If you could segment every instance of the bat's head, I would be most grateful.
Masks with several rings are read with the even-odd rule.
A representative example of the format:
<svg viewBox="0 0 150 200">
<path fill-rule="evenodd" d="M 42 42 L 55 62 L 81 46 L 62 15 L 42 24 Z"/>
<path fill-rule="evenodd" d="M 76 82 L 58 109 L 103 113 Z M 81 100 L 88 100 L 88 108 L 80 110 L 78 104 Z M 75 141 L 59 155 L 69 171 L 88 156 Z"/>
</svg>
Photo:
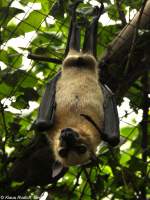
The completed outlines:
<svg viewBox="0 0 150 200">
<path fill-rule="evenodd" d="M 66 128 L 61 130 L 61 133 L 57 142 L 55 149 L 55 154 L 58 160 L 59 161 L 65 166 L 78 165 L 82 165 L 88 163 L 94 154 L 96 145 L 93 145 L 93 143 L 92 138 L 89 137 L 80 130 L 75 129 L 71 128 Z"/>
</svg>

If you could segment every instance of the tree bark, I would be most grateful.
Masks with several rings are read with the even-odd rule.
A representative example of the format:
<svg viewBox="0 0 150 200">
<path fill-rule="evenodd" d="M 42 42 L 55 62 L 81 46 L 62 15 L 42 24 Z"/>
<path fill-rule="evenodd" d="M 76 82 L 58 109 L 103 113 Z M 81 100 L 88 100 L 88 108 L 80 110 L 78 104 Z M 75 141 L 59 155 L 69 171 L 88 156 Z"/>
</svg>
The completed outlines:
<svg viewBox="0 0 150 200">
<path fill-rule="evenodd" d="M 102 59 L 107 60 L 109 60 L 109 62 L 115 62 L 117 59 L 118 61 L 118 56 L 121 55 L 121 56 L 124 55 L 124 52 L 128 52 L 130 48 L 134 32 L 139 18 L 140 12 L 139 10 L 137 13 L 129 24 L 126 25 L 118 35 L 111 43 L 108 47 Z M 139 29 L 145 29 L 150 27 L 150 0 L 148 0 L 146 4 L 143 12 L 141 18 L 139 26 Z"/>
<path fill-rule="evenodd" d="M 138 49 L 136 44 L 141 43 L 139 35 L 135 41 L 134 34 L 138 31 L 135 29 L 148 29 L 150 26 L 150 0 L 147 1 L 145 0 L 142 6 L 141 10 L 139 10 L 131 22 L 124 27 L 123 29 L 113 41 L 108 46 L 100 62 L 100 73 L 101 81 L 109 86 L 116 95 L 118 99 L 117 99 L 120 104 L 122 98 L 126 93 L 130 87 L 134 82 L 136 80 L 141 76 L 142 76 L 145 71 L 148 70 L 149 61 L 144 56 L 149 54 L 148 51 L 150 51 L 147 47 L 150 44 L 146 44 L 147 46 L 143 46 L 141 50 L 138 46 Z M 129 56 L 132 57 L 131 58 L 131 62 L 130 60 L 129 65 L 125 71 L 125 69 L 128 62 Z M 133 55 L 129 55 L 131 50 L 131 49 L 135 51 L 132 52 Z M 131 48 L 134 46 L 135 44 L 135 48 Z M 133 42 L 134 41 L 134 45 Z"/>
</svg>

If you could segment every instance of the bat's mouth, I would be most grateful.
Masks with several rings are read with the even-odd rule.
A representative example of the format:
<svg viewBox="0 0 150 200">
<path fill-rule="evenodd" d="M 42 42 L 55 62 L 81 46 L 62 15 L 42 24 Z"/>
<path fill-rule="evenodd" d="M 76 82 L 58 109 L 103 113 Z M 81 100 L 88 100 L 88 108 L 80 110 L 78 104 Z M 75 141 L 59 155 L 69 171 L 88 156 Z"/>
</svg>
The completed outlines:
<svg viewBox="0 0 150 200">
<path fill-rule="evenodd" d="M 78 155 L 82 155 L 86 153 L 88 150 L 88 148 L 86 144 L 82 142 L 78 133 L 72 129 L 70 128 L 66 128 L 61 131 L 61 135 L 59 139 L 60 139 L 60 148 L 58 149 L 58 153 L 60 157 L 65 158 L 67 157 L 70 151 L 77 153 Z"/>
</svg>

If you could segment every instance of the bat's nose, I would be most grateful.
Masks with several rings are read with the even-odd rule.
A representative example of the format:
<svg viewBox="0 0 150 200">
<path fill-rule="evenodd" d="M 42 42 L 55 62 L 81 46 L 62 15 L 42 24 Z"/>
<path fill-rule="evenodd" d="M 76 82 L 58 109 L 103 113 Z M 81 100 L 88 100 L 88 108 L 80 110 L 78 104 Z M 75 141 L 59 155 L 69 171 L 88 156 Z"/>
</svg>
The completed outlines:
<svg viewBox="0 0 150 200">
<path fill-rule="evenodd" d="M 61 130 L 61 134 L 60 139 L 62 147 L 63 146 L 67 146 L 68 147 L 72 146 L 77 142 L 79 138 L 79 134 L 72 129 L 70 128 L 66 128 Z"/>
<path fill-rule="evenodd" d="M 61 130 L 61 134 L 59 140 L 60 138 L 60 146 L 58 150 L 58 152 L 59 156 L 63 158 L 67 158 L 67 157 L 70 152 L 75 152 L 80 156 L 81 154 L 85 154 L 87 152 L 88 148 L 86 144 L 82 143 L 81 143 L 79 134 L 77 132 L 70 128 L 66 128 Z"/>
</svg>

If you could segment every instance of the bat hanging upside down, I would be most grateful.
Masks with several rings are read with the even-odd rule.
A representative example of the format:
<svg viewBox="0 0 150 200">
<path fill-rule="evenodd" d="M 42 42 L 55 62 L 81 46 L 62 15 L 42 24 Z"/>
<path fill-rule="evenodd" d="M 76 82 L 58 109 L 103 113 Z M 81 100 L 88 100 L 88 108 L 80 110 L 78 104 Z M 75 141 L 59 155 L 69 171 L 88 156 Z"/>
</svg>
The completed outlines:
<svg viewBox="0 0 150 200">
<path fill-rule="evenodd" d="M 95 156 L 96 150 L 102 139 L 106 141 L 113 146 L 117 145 L 119 141 L 119 123 L 116 105 L 113 94 L 106 86 L 102 85 L 99 81 L 98 63 L 96 59 L 96 41 L 98 20 L 103 9 L 96 7 L 93 20 L 87 28 L 86 31 L 82 50 L 80 50 L 80 32 L 78 24 L 76 20 L 76 11 L 77 4 L 75 4 L 73 12 L 70 30 L 69 48 L 66 56 L 62 64 L 62 70 L 48 84 L 39 109 L 39 113 L 36 125 L 39 131 L 47 131 L 50 142 L 54 155 L 55 160 L 59 162 L 64 166 L 81 165 L 88 163 Z"/>
</svg>

